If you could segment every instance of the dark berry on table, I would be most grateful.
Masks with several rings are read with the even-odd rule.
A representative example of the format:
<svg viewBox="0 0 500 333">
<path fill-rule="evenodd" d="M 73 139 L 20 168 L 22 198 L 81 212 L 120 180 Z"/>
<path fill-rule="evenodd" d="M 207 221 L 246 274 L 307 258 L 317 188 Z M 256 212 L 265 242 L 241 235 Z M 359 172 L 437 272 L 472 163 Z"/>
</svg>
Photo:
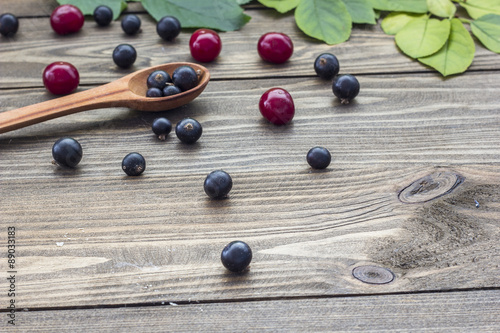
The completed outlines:
<svg viewBox="0 0 500 333">
<path fill-rule="evenodd" d="M 175 130 L 176 134 L 180 141 L 191 144 L 196 142 L 200 138 L 202 134 L 202 127 L 200 123 L 194 119 L 190 118 L 186 118 L 177 123 Z"/>
<path fill-rule="evenodd" d="M 307 161 L 307 162 L 312 168 L 317 169 L 324 169 L 328 167 L 331 161 L 331 155 L 327 148 L 321 147 L 314 147 L 309 150 L 306 157 Z"/>
<path fill-rule="evenodd" d="M 334 78 L 338 74 L 340 69 L 339 62 L 336 56 L 332 54 L 328 53 L 320 54 L 316 59 L 314 63 L 314 69 L 318 76 L 324 79 L 330 80 Z"/>
<path fill-rule="evenodd" d="M 142 174 L 145 170 L 146 166 L 146 163 L 144 158 L 141 154 L 134 152 L 126 155 L 122 161 L 122 168 L 125 173 L 129 176 L 138 176 Z"/>
<path fill-rule="evenodd" d="M 170 121 L 164 117 L 160 117 L 155 119 L 152 124 L 152 131 L 157 135 L 160 140 L 165 140 L 166 136 L 170 133 L 172 129 L 172 125 Z"/>
<path fill-rule="evenodd" d="M 159 20 L 156 27 L 158 35 L 163 39 L 167 41 L 171 41 L 175 39 L 179 35 L 181 31 L 181 25 L 178 19 L 172 16 L 165 16 Z"/>
<path fill-rule="evenodd" d="M 240 241 L 234 241 L 225 246 L 221 254 L 221 260 L 224 267 L 230 271 L 235 272 L 240 272 L 246 269 L 249 265 L 252 259 L 252 251 L 248 244 L 244 242 Z"/>
<path fill-rule="evenodd" d="M 84 24 L 84 16 L 80 10 L 80 9 L 72 5 L 67 4 L 56 7 L 50 17 L 50 21 L 52 29 L 58 34 L 63 35 L 74 33 L 80 30 Z"/>
<path fill-rule="evenodd" d="M 293 52 L 293 44 L 291 40 L 288 35 L 281 33 L 275 32 L 271 32 L 265 34 L 261 36 L 258 42 L 257 49 L 259 54 L 262 59 L 268 62 L 279 64 L 286 62 L 291 56 Z"/>
<path fill-rule="evenodd" d="M 127 68 L 131 67 L 134 63 L 136 59 L 137 55 L 137 53 L 134 47 L 128 44 L 120 44 L 114 49 L 113 54 L 113 60 L 117 66 L 121 67 L 122 68 Z"/>
<path fill-rule="evenodd" d="M 191 54 L 193 58 L 200 62 L 210 62 L 216 59 L 220 53 L 222 48 L 222 43 L 220 38 L 218 34 L 214 30 L 208 29 L 198 29 L 191 35 L 189 45 Z"/>
<path fill-rule="evenodd" d="M 172 75 L 172 80 L 175 85 L 182 91 L 186 91 L 192 89 L 198 85 L 198 76 L 196 72 L 192 67 L 188 66 L 180 66 L 175 69 Z"/>
<path fill-rule="evenodd" d="M 230 175 L 224 171 L 220 170 L 216 170 L 208 174 L 204 182 L 204 191 L 210 198 L 217 199 L 225 198 L 230 191 L 233 184 L 232 179 Z"/>
<path fill-rule="evenodd" d="M 43 72 L 43 81 L 44 85 L 48 91 L 54 94 L 59 95 L 64 95 L 68 94 L 72 92 L 78 87 L 79 83 L 79 74 L 76 68 L 72 64 L 65 62 L 54 62 L 46 67 Z"/>
<path fill-rule="evenodd" d="M 358 81 L 355 76 L 347 74 L 343 75 L 336 76 L 333 81 L 332 88 L 334 95 L 340 99 L 342 104 L 347 104 L 353 99 L 357 96 L 360 90 L 360 85 Z"/>
<path fill-rule="evenodd" d="M 121 26 L 124 32 L 129 35 L 133 35 L 139 32 L 141 26 L 141 22 L 140 18 L 136 15 L 132 14 L 127 14 L 129 15 L 124 16 L 121 21 Z"/>
<path fill-rule="evenodd" d="M 101 6 L 96 7 L 93 13 L 93 17 L 96 23 L 100 26 L 107 26 L 112 22 L 113 18 L 113 12 L 111 8 L 107 6 L 103 5 L 99 5 Z"/>
<path fill-rule="evenodd" d="M 161 89 L 153 87 L 151 88 L 149 88 L 146 93 L 146 97 L 152 97 L 154 98 L 159 97 L 163 97 L 163 93 Z"/>
<path fill-rule="evenodd" d="M 65 137 L 57 140 L 54 144 L 52 148 L 52 155 L 55 161 L 58 165 L 73 168 L 77 166 L 81 160 L 83 155 L 82 148 L 79 142 L 72 138 Z"/>
<path fill-rule="evenodd" d="M 6 37 L 10 37 L 14 35 L 18 30 L 19 24 L 17 17 L 12 14 L 8 13 L 7 13 L 0 15 L 0 34 L 1 34 Z"/>
<path fill-rule="evenodd" d="M 175 95 L 181 93 L 181 91 L 177 86 L 173 85 L 168 85 L 163 88 L 163 96 L 170 96 Z"/>
<path fill-rule="evenodd" d="M 283 125 L 288 123 L 292 120 L 294 116 L 295 110 L 293 99 L 289 93 L 285 89 L 279 88 L 271 88 L 262 95 L 259 102 L 259 109 L 263 117 L 272 123 L 278 125 Z"/>
<path fill-rule="evenodd" d="M 167 83 L 171 83 L 172 81 L 170 75 L 166 72 L 162 70 L 157 70 L 155 71 L 154 71 L 148 76 L 147 81 L 147 87 L 150 88 L 154 87 L 159 89 L 163 89 Z"/>
</svg>

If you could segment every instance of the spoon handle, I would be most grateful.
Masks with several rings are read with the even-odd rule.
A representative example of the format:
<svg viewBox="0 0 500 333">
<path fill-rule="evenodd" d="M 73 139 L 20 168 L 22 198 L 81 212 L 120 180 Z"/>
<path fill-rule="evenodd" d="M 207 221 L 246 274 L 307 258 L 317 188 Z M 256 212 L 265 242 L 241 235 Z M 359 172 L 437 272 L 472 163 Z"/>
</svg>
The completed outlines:
<svg viewBox="0 0 500 333">
<path fill-rule="evenodd" d="M 124 106 L 131 96 L 131 94 L 126 85 L 120 84 L 116 81 L 108 84 L 73 94 L 20 108 L 3 112 L 0 113 L 0 133 L 3 133 L 55 118 L 83 111 L 94 109 L 107 107 Z"/>
</svg>

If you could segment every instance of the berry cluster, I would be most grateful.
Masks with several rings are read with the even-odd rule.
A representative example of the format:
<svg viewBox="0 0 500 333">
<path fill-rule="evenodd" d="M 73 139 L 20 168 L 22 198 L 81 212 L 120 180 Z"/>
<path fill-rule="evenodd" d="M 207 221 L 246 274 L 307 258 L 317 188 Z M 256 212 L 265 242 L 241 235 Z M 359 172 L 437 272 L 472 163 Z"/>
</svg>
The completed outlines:
<svg viewBox="0 0 500 333">
<path fill-rule="evenodd" d="M 198 73 L 190 66 L 184 65 L 175 69 L 171 77 L 168 73 L 162 70 L 156 70 L 149 75 L 146 82 L 148 89 L 146 93 L 146 97 L 163 97 L 175 95 L 188 90 L 192 89 L 198 85 L 199 79 Z"/>
</svg>

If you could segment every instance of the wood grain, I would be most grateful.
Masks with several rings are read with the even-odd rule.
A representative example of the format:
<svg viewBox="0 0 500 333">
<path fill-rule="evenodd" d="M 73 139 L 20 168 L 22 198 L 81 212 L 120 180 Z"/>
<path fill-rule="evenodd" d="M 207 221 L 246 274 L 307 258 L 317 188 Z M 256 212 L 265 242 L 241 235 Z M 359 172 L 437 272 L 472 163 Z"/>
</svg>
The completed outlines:
<svg viewBox="0 0 500 333">
<path fill-rule="evenodd" d="M 19 313 L 19 324 L 27 330 L 35 330 L 39 332 L 71 332 L 80 331 L 121 332 L 142 331 L 196 332 L 203 331 L 217 332 L 226 331 L 259 332 L 267 331 L 278 332 L 349 332 L 353 331 L 374 332 L 386 331 L 409 332 L 496 332 L 500 326 L 500 292 L 496 290 L 446 293 L 436 293 L 409 295 L 394 295 L 316 299 L 263 301 L 256 302 L 178 305 L 165 299 L 152 307 L 126 307 L 106 309 L 91 309 L 67 311 L 32 311 Z"/>
<path fill-rule="evenodd" d="M 84 29 L 72 36 L 58 36 L 51 29 L 47 18 L 31 18 L 20 30 L 13 40 L 2 40 L 2 58 L 0 58 L 0 88 L 42 87 L 41 74 L 46 66 L 55 61 L 66 61 L 71 63 L 80 71 L 80 79 L 82 85 L 107 83 L 133 71 L 144 68 L 169 62 L 193 62 L 188 45 L 191 32 L 185 29 L 173 43 L 163 42 L 157 35 L 154 20 L 145 14 L 141 14 L 142 32 L 135 36 L 127 36 L 121 29 L 119 22 L 115 22 L 107 29 L 100 28 L 88 18 Z M 400 53 L 395 45 L 393 36 L 384 35 L 379 26 L 362 26 L 354 28 L 349 42 L 333 46 L 315 41 L 303 34 L 296 26 L 293 15 L 280 15 L 271 10 L 248 10 L 253 19 L 240 30 L 221 34 L 223 46 L 221 54 L 216 61 L 207 65 L 214 79 L 229 79 L 281 77 L 286 80 L 289 76 L 310 77 L 315 76 L 313 65 L 314 59 L 323 52 L 331 52 L 339 58 L 341 73 L 362 74 L 372 74 L 418 72 L 430 72 L 430 70 Z M 288 62 L 279 66 L 262 61 L 256 51 L 257 41 L 262 34 L 276 29 L 277 26 L 282 31 L 286 31 L 294 42 L 294 54 Z M 120 43 L 129 43 L 137 49 L 138 57 L 134 67 L 129 70 L 118 69 L 112 61 L 112 51 Z M 478 45 L 474 62 L 469 70 L 481 70 L 498 69 L 500 65 L 499 56 Z M 36 52 L 26 52 L 26 50 L 36 50 Z"/>
</svg>

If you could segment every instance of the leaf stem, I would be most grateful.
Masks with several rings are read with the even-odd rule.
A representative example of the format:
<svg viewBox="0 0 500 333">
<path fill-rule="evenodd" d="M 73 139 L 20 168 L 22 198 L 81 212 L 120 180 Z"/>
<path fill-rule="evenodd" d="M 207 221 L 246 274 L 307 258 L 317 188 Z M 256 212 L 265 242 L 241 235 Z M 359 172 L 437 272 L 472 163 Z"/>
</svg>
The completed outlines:
<svg viewBox="0 0 500 333">
<path fill-rule="evenodd" d="M 471 24 L 472 20 L 467 19 L 465 18 L 457 17 L 460 21 L 460 22 L 468 24 Z"/>
</svg>

